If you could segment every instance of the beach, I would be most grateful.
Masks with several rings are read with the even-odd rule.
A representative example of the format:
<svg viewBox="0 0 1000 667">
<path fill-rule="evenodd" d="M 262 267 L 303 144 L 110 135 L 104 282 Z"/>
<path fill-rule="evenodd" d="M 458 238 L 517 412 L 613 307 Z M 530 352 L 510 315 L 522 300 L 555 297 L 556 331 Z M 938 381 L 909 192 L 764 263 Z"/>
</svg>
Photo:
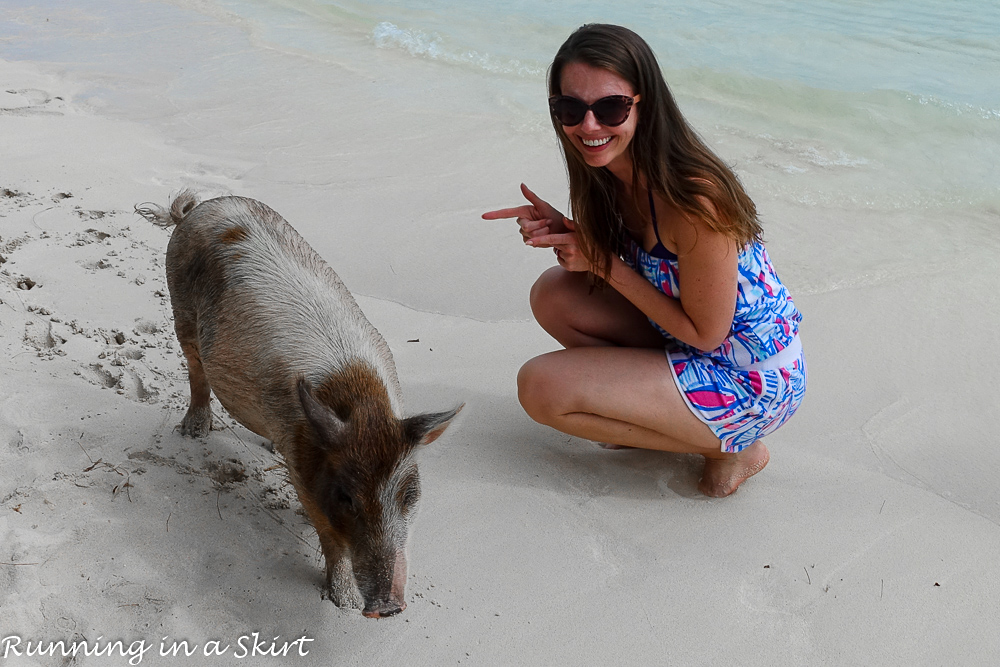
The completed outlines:
<svg viewBox="0 0 1000 667">
<path fill-rule="evenodd" d="M 1000 551 L 1000 452 L 992 432 L 1000 407 L 993 388 L 1000 371 L 1000 197 L 992 183 L 1000 155 L 1000 117 L 976 106 L 906 105 L 905 94 L 822 90 L 783 117 L 784 135 L 758 99 L 797 88 L 786 82 L 737 98 L 725 75 L 681 70 L 684 112 L 742 178 L 762 214 L 768 251 L 801 312 L 810 386 L 801 410 L 767 441 L 772 462 L 728 499 L 709 499 L 696 491 L 701 458 L 636 450 L 607 450 L 532 422 L 518 404 L 515 377 L 525 360 L 558 347 L 532 319 L 527 292 L 553 254 L 524 247 L 513 222 L 480 220 L 483 211 L 520 204 L 519 182 L 560 207 L 568 200 L 565 170 L 545 109 L 544 70 L 471 76 L 460 64 L 377 45 L 369 30 L 325 35 L 322 51 L 269 32 L 223 3 L 15 3 L 0 10 L 0 614 L 0 663 L 14 665 L 235 664 L 258 665 L 590 665 L 636 661 L 667 665 L 900 665 L 991 664 L 999 654 L 1000 580 L 991 558 Z M 207 438 L 189 439 L 176 432 L 190 394 L 165 282 L 164 255 L 170 232 L 150 224 L 133 210 L 144 201 L 164 205 L 182 189 L 259 198 L 286 218 L 335 269 L 393 352 L 408 414 L 466 405 L 446 434 L 418 454 L 423 494 L 409 545 L 407 609 L 377 622 L 321 599 L 323 557 L 275 452 L 213 403 L 217 426 Z M 28 642 L 84 642 L 95 654 L 75 658 L 17 655 Z M 819 123 L 800 114 L 811 104 L 844 112 Z M 940 132 L 910 132 L 926 111 Z"/>
</svg>

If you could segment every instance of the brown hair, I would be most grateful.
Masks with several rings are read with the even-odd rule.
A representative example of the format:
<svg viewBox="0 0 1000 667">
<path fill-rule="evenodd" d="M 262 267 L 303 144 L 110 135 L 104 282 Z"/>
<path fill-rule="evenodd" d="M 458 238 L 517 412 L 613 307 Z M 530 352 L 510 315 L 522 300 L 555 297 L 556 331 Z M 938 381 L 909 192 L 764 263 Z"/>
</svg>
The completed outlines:
<svg viewBox="0 0 1000 667">
<path fill-rule="evenodd" d="M 611 71 L 630 83 L 635 95 L 641 95 L 636 131 L 629 145 L 633 177 L 633 204 L 640 212 L 648 206 L 637 198 L 641 176 L 645 176 L 648 188 L 684 212 L 702 220 L 709 228 L 729 236 L 741 247 L 761 238 L 761 231 L 755 206 L 730 168 L 708 148 L 685 120 L 667 86 L 652 50 L 642 38 L 628 28 L 604 24 L 587 24 L 576 30 L 559 49 L 549 70 L 549 95 L 561 95 L 561 77 L 564 66 L 575 61 Z M 589 167 L 561 129 L 561 125 L 553 118 L 553 124 L 561 143 L 569 177 L 571 208 L 583 251 L 602 277 L 609 275 L 612 253 L 620 255 L 625 250 L 628 238 L 622 221 L 617 180 L 608 169 Z"/>
</svg>

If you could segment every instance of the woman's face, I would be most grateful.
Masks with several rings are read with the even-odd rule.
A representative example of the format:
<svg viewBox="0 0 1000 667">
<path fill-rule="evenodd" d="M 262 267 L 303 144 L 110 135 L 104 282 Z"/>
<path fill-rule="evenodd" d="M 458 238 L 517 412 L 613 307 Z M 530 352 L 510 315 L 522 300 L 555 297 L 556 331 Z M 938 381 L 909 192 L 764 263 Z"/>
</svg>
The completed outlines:
<svg viewBox="0 0 1000 667">
<path fill-rule="evenodd" d="M 633 106 L 626 121 L 617 127 L 611 127 L 599 124 L 592 111 L 588 111 L 583 121 L 575 126 L 562 126 L 562 130 L 590 167 L 606 167 L 616 176 L 626 182 L 631 182 L 631 164 L 629 146 L 635 132 L 638 118 L 638 104 Z M 614 72 L 579 62 L 570 62 L 564 66 L 561 75 L 561 94 L 577 98 L 589 105 L 604 97 L 618 95 L 635 96 L 635 92 L 630 84 Z"/>
</svg>

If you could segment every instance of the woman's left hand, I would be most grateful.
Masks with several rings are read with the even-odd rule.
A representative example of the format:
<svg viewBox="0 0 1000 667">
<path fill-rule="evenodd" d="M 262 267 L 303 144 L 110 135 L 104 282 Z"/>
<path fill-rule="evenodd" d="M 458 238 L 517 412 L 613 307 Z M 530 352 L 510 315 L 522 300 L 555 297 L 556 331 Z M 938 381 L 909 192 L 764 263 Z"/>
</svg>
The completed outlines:
<svg viewBox="0 0 1000 667">
<path fill-rule="evenodd" d="M 559 265 L 572 272 L 592 271 L 592 266 L 579 246 L 573 221 L 567 218 L 563 222 L 570 231 L 559 234 L 553 234 L 527 239 L 526 245 L 539 248 L 553 248 Z"/>
</svg>

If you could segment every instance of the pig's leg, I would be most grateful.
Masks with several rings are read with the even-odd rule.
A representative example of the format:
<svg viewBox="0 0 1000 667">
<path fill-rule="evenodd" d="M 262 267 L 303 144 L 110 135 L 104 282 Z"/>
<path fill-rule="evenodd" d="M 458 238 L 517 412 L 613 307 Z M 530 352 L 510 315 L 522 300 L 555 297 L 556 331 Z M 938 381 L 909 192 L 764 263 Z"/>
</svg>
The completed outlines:
<svg viewBox="0 0 1000 667">
<path fill-rule="evenodd" d="M 364 604 L 356 584 L 348 551 L 336 537 L 334 529 L 309 492 L 293 480 L 300 501 L 311 523 L 317 532 L 326 564 L 325 572 L 326 576 L 324 596 L 343 609 L 362 609 Z"/>
<path fill-rule="evenodd" d="M 355 581 L 350 559 L 342 550 L 338 557 L 333 561 L 327 556 L 326 577 L 326 589 L 327 597 L 338 607 L 342 609 L 362 609 L 363 601 Z"/>
<path fill-rule="evenodd" d="M 175 311 L 174 320 L 177 324 L 177 337 L 188 363 L 188 381 L 191 386 L 191 405 L 181 421 L 181 434 L 195 438 L 199 438 L 208 434 L 212 429 L 212 409 L 210 403 L 212 396 L 212 390 L 205 375 L 205 367 L 201 365 L 201 359 L 194 335 L 195 327 L 180 318 Z"/>
</svg>

